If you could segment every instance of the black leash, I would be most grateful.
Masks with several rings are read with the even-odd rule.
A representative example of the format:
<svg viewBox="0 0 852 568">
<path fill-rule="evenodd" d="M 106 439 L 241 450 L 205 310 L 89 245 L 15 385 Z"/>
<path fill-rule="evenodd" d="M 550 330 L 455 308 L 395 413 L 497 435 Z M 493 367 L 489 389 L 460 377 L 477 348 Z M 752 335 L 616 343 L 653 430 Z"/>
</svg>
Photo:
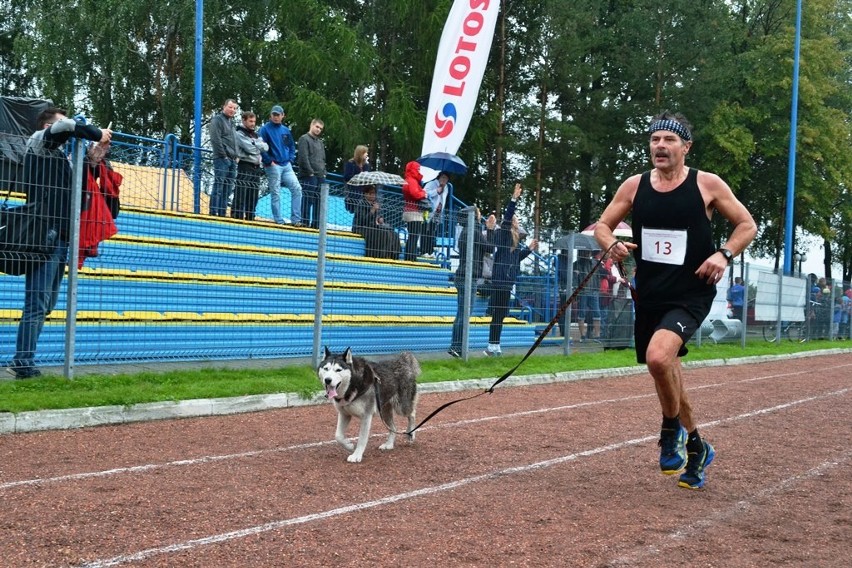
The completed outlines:
<svg viewBox="0 0 852 568">
<path fill-rule="evenodd" d="M 588 282 L 604 261 L 611 250 L 620 241 L 615 241 L 606 251 L 591 270 L 583 279 L 571 295 L 560 307 L 556 314 L 539 336 L 528 351 L 516 365 L 502 375 L 486 390 L 477 394 L 451 401 L 442 405 L 431 413 L 416 426 L 405 434 L 410 435 L 443 410 L 459 402 L 473 399 L 486 394 L 492 394 L 495 387 L 508 378 L 530 357 L 565 313 L 567 309 L 577 298 Z M 619 272 L 624 276 L 622 267 L 619 262 Z M 634 292 L 633 287 L 628 283 L 632 295 Z"/>
</svg>

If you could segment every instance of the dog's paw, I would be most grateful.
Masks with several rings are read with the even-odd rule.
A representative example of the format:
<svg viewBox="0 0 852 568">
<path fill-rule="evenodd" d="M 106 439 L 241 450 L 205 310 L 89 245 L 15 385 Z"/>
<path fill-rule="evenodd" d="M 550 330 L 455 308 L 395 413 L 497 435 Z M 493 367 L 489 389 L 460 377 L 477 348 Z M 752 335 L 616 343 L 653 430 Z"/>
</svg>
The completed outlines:
<svg viewBox="0 0 852 568">
<path fill-rule="evenodd" d="M 347 461 L 351 463 L 360 463 L 362 460 L 363 455 L 352 454 L 347 457 Z"/>
<path fill-rule="evenodd" d="M 384 450 L 386 451 L 391 450 L 395 447 L 393 443 L 386 442 L 380 446 L 379 447 L 380 450 Z"/>
<path fill-rule="evenodd" d="M 340 442 L 343 447 L 348 451 L 353 451 L 355 448 L 355 444 L 347 440 L 344 440 Z"/>
</svg>

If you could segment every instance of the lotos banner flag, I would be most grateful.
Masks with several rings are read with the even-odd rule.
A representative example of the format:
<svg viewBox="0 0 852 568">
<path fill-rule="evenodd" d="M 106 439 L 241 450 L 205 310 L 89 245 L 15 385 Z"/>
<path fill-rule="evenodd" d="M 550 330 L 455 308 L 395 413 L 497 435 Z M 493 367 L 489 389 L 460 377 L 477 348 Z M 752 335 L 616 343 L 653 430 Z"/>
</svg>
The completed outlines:
<svg viewBox="0 0 852 568">
<path fill-rule="evenodd" d="M 492 43 L 499 7 L 499 0 L 455 0 L 444 28 L 438 50 L 427 114 L 422 153 L 440 152 L 457 153 L 471 120 Z"/>
</svg>

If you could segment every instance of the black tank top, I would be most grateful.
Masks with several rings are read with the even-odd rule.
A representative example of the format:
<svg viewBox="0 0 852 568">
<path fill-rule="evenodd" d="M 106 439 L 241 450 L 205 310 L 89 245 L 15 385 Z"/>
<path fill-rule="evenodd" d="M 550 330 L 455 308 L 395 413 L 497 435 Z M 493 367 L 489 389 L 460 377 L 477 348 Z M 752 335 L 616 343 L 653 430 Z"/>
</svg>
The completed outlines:
<svg viewBox="0 0 852 568">
<path fill-rule="evenodd" d="M 702 263 L 715 252 L 710 221 L 706 215 L 704 202 L 697 184 L 698 170 L 690 168 L 686 180 L 672 191 L 660 192 L 653 188 L 650 179 L 651 171 L 642 175 L 633 203 L 632 216 L 634 240 L 638 246 L 634 254 L 637 260 L 636 286 L 639 306 L 649 309 L 712 303 L 716 291 L 715 286 L 696 276 L 695 272 Z M 643 258 L 643 229 L 687 230 L 684 262 L 680 265 L 668 264 Z M 649 246 L 657 244 L 648 242 Z"/>
</svg>

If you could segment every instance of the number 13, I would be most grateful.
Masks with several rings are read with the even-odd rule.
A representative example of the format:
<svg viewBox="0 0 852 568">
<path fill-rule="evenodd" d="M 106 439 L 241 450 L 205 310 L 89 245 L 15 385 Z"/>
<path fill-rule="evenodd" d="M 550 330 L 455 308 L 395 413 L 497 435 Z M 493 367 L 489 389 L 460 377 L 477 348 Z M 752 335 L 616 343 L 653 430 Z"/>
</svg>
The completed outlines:
<svg viewBox="0 0 852 568">
<path fill-rule="evenodd" d="M 655 245 L 657 254 L 668 255 L 672 255 L 672 243 L 668 241 L 661 242 L 656 240 Z"/>
</svg>

